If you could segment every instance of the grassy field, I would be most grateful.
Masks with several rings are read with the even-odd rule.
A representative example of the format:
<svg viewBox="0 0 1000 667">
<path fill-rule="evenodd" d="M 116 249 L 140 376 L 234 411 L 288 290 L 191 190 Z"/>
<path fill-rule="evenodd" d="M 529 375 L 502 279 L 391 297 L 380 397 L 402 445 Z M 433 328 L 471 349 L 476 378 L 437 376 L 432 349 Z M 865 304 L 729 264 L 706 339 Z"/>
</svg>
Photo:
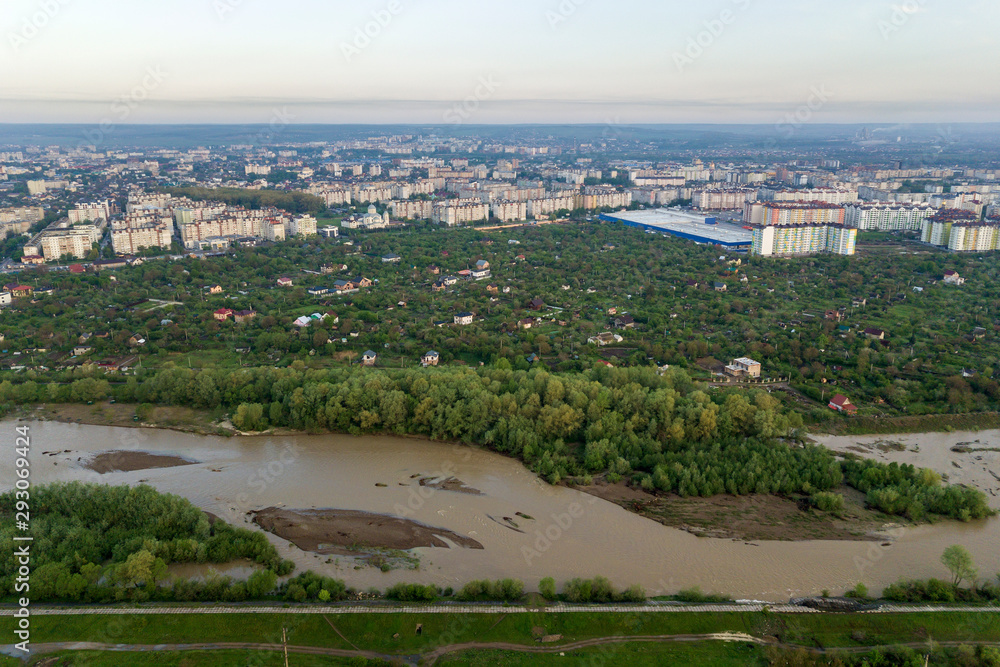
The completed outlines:
<svg viewBox="0 0 1000 667">
<path fill-rule="evenodd" d="M 806 647 L 857 647 L 928 641 L 1000 641 L 1000 614 L 965 614 L 959 613 L 913 614 L 833 615 L 753 613 L 686 614 L 660 613 L 586 613 L 556 614 L 540 613 L 464 615 L 430 614 L 304 615 L 287 614 L 237 615 L 36 616 L 32 621 L 33 643 L 77 641 L 144 644 L 232 642 L 280 643 L 282 628 L 287 628 L 289 644 L 351 650 L 355 648 L 393 655 L 423 654 L 441 646 L 473 642 L 501 642 L 534 645 L 539 634 L 562 635 L 564 643 L 609 636 L 680 635 L 738 632 Z M 7 636 L 11 636 L 13 618 L 2 618 L 0 627 Z"/>
</svg>

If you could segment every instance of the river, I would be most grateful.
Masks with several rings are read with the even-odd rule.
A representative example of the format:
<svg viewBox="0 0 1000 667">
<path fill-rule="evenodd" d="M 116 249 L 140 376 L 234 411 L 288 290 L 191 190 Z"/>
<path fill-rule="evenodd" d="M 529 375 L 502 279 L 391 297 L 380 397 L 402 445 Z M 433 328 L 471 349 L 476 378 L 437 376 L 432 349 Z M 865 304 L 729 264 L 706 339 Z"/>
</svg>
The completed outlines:
<svg viewBox="0 0 1000 667">
<path fill-rule="evenodd" d="M 253 529 L 246 512 L 267 507 L 344 509 L 398 515 L 474 538 L 485 549 L 420 548 L 413 551 L 421 560 L 420 569 L 383 572 L 370 567 L 356 569 L 351 559 L 322 556 L 302 551 L 272 534 L 268 538 L 299 567 L 342 578 L 354 588 L 386 587 L 401 580 L 457 587 L 471 579 L 511 577 L 521 579 L 530 590 L 546 575 L 561 581 L 574 577 L 606 576 L 619 586 L 641 584 L 650 595 L 672 593 L 691 586 L 744 598 L 777 602 L 827 589 L 837 594 L 863 581 L 873 592 L 901 578 L 946 577 L 938 557 L 951 543 L 968 546 L 985 578 L 1000 571 L 1000 518 L 968 524 L 947 523 L 900 530 L 887 543 L 822 541 L 746 543 L 727 539 L 700 538 L 627 512 L 618 506 L 571 489 L 546 485 L 518 462 L 487 451 L 408 438 L 325 436 L 204 437 L 162 430 L 116 428 L 31 421 L 33 485 L 72 480 L 134 485 L 144 481 L 163 492 L 175 493 L 231 523 Z M 199 463 L 179 467 L 97 474 L 82 465 L 90 456 L 116 449 L 186 457 Z M 456 477 L 483 495 L 420 487 L 415 476 Z M 951 434 L 932 438 L 938 448 L 984 435 Z M 13 457 L 3 457 L 1 490 L 11 489 Z M 825 439 L 825 445 L 844 448 L 862 438 Z M 503 517 L 515 517 L 521 533 L 502 523 Z M 934 448 L 941 465 L 948 459 Z M 6 421 L 12 440 L 15 423 Z"/>
</svg>

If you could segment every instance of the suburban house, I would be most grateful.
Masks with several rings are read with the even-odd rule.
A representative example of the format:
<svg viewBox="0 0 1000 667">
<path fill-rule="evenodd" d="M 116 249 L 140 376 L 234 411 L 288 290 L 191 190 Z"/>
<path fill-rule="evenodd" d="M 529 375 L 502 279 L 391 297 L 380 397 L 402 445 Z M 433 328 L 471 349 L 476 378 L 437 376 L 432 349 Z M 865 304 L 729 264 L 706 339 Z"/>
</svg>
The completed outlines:
<svg viewBox="0 0 1000 667">
<path fill-rule="evenodd" d="M 211 285 L 209 286 L 205 286 L 204 289 L 206 291 L 210 294 L 219 294 L 223 292 L 223 289 L 221 285 Z"/>
<path fill-rule="evenodd" d="M 282 287 L 291 287 L 295 284 L 291 277 L 284 276 L 277 279 L 277 286 Z"/>
<path fill-rule="evenodd" d="M 12 294 L 13 298 L 26 298 L 31 296 L 34 290 L 33 286 L 29 286 L 17 284 L 13 284 L 5 286 L 5 291 L 8 291 Z"/>
<path fill-rule="evenodd" d="M 738 378 L 744 377 L 757 378 L 761 378 L 761 363 L 749 358 L 739 358 L 733 360 L 731 364 L 725 367 L 725 374 Z"/>
<path fill-rule="evenodd" d="M 617 342 L 621 342 L 624 340 L 620 335 L 609 332 L 604 332 L 588 339 L 588 343 L 597 345 L 603 347 Z"/>
<path fill-rule="evenodd" d="M 39 255 L 26 255 L 21 258 L 21 263 L 27 265 L 40 265 L 46 263 L 43 257 Z"/>
<path fill-rule="evenodd" d="M 431 275 L 440 275 L 440 267 L 439 267 L 435 265 L 431 265 L 431 266 L 427 268 Z"/>
<path fill-rule="evenodd" d="M 398 255 L 394 254 L 388 254 L 381 257 L 382 263 L 400 263 L 402 258 Z"/>
<path fill-rule="evenodd" d="M 438 352 L 431 350 L 426 353 L 421 359 L 421 363 L 423 367 L 437 366 L 440 360 L 440 356 Z"/>
<path fill-rule="evenodd" d="M 435 281 L 432 285 L 432 291 L 442 291 L 446 289 L 446 285 L 443 280 L 440 279 Z"/>
<path fill-rule="evenodd" d="M 622 315 L 615 318 L 614 323 L 615 328 L 620 329 L 627 329 L 634 328 L 635 324 L 634 318 L 630 315 Z"/>
<path fill-rule="evenodd" d="M 0 306 L 4 306 L 9 305 L 13 302 L 13 297 L 10 291 L 4 291 L 0 293 Z"/>
<path fill-rule="evenodd" d="M 886 337 L 886 334 L 883 330 L 875 328 L 866 328 L 863 333 L 869 338 L 875 340 L 884 341 Z"/>
<path fill-rule="evenodd" d="M 449 275 L 441 278 L 439 282 L 440 282 L 445 286 L 452 286 L 458 283 L 459 278 Z"/>
<path fill-rule="evenodd" d="M 77 346 L 73 348 L 72 354 L 77 357 L 82 356 L 89 354 L 92 350 L 92 348 L 88 346 Z"/>
<path fill-rule="evenodd" d="M 454 323 L 457 325 L 472 325 L 474 318 L 474 313 L 465 312 L 454 315 Z"/>
<path fill-rule="evenodd" d="M 518 328 L 526 330 L 532 328 L 536 321 L 532 318 L 526 318 L 518 321 Z"/>
<path fill-rule="evenodd" d="M 225 308 L 214 311 L 213 316 L 217 321 L 226 321 L 230 317 L 234 316 L 234 311 L 228 308 Z"/>
<path fill-rule="evenodd" d="M 837 393 L 830 401 L 829 406 L 831 409 L 848 414 L 854 414 L 857 412 L 858 408 L 852 404 L 848 398 Z"/>
<path fill-rule="evenodd" d="M 145 339 L 140 333 L 136 332 L 129 336 L 128 342 L 129 346 L 134 347 L 140 346 L 146 343 Z"/>
<path fill-rule="evenodd" d="M 248 322 L 256 317 L 257 312 L 250 310 L 244 310 L 238 312 L 234 314 L 234 318 L 235 322 L 240 324 Z"/>
<path fill-rule="evenodd" d="M 536 354 L 533 353 L 527 357 L 526 356 L 526 361 L 531 364 L 532 364 L 536 363 L 540 361 L 540 357 Z"/>
<path fill-rule="evenodd" d="M 476 280 L 483 280 L 491 277 L 490 262 L 483 260 L 479 260 L 472 272 L 472 278 Z"/>
<path fill-rule="evenodd" d="M 545 307 L 545 303 L 542 299 L 535 297 L 529 304 L 530 310 L 538 311 Z"/>
<path fill-rule="evenodd" d="M 356 285 L 352 281 L 338 280 L 334 282 L 334 290 L 338 292 L 349 292 L 357 290 Z"/>
<path fill-rule="evenodd" d="M 960 286 L 965 283 L 965 279 L 961 277 L 959 273 L 953 270 L 945 271 L 943 282 L 946 284 Z"/>
<path fill-rule="evenodd" d="M 360 276 L 354 278 L 352 282 L 353 282 L 357 289 L 368 288 L 373 285 L 373 281 L 369 279 Z"/>
<path fill-rule="evenodd" d="M 498 294 L 499 292 L 499 287 L 495 284 L 491 284 L 487 286 L 487 292 L 491 294 Z"/>
<path fill-rule="evenodd" d="M 865 298 L 852 299 L 852 307 L 858 308 L 859 307 L 865 307 L 867 304 L 867 299 Z"/>
<path fill-rule="evenodd" d="M 308 289 L 308 294 L 315 296 L 320 296 L 325 295 L 329 293 L 329 288 L 321 286 L 316 286 Z"/>
<path fill-rule="evenodd" d="M 365 366 L 374 366 L 377 360 L 377 356 L 374 351 L 368 350 L 363 354 L 362 359 L 362 364 Z"/>
<path fill-rule="evenodd" d="M 974 340 L 981 340 L 985 338 L 987 334 L 987 329 L 980 327 L 975 327 L 973 330 L 972 336 Z"/>
<path fill-rule="evenodd" d="M 727 292 L 728 288 L 726 283 L 716 281 L 713 285 L 715 292 Z"/>
<path fill-rule="evenodd" d="M 825 313 L 824 318 L 831 321 L 840 322 L 844 314 L 839 311 L 835 310 L 827 310 Z"/>
<path fill-rule="evenodd" d="M 306 316 L 301 316 L 294 321 L 293 325 L 300 328 L 304 328 L 310 326 L 313 321 L 312 317 Z"/>
<path fill-rule="evenodd" d="M 70 274 L 81 274 L 85 273 L 85 268 L 80 264 L 72 264 L 69 268 Z"/>
</svg>

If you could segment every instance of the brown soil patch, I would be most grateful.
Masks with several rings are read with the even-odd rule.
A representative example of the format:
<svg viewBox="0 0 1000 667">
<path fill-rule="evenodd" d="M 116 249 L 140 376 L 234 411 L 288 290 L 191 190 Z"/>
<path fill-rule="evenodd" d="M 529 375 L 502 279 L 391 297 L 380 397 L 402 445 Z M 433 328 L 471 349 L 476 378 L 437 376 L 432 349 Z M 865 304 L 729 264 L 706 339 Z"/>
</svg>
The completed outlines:
<svg viewBox="0 0 1000 667">
<path fill-rule="evenodd" d="M 876 535 L 891 519 L 863 507 L 864 497 L 847 488 L 837 489 L 845 498 L 845 509 L 839 516 L 814 510 L 805 501 L 768 495 L 737 496 L 723 495 L 707 498 L 682 498 L 674 495 L 657 496 L 621 483 L 612 485 L 598 483 L 579 490 L 612 502 L 630 511 L 668 526 L 684 530 L 699 536 L 750 541 L 792 541 L 825 540 L 865 541 L 884 540 L 884 535 Z"/>
<path fill-rule="evenodd" d="M 411 520 L 359 511 L 341 510 L 301 510 L 268 508 L 253 513 L 253 521 L 264 529 L 291 542 L 303 550 L 326 554 L 350 554 L 349 548 L 379 548 L 405 550 L 421 547 L 450 548 L 442 537 L 464 548 L 475 549 L 484 549 L 479 542 L 445 529 L 427 526 Z"/>
<path fill-rule="evenodd" d="M 474 495 L 485 495 L 479 490 L 468 486 L 460 480 L 454 477 L 443 479 L 424 477 L 419 480 L 419 485 L 425 487 L 438 490 L 449 491 Z"/>
<path fill-rule="evenodd" d="M 159 455 L 146 452 L 128 451 L 116 451 L 100 453 L 85 463 L 84 467 L 101 474 L 112 472 L 127 472 L 152 469 L 176 467 L 196 464 L 200 462 L 171 455 Z"/>
</svg>

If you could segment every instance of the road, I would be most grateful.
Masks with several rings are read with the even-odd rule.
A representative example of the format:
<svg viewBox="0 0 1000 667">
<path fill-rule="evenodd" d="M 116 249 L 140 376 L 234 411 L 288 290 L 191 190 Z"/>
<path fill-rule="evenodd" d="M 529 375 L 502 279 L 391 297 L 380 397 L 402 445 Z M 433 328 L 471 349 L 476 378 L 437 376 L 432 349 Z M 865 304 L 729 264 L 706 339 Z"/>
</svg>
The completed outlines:
<svg viewBox="0 0 1000 667">
<path fill-rule="evenodd" d="M 309 615 L 390 614 L 492 614 L 559 613 L 758 613 L 766 607 L 770 612 L 788 614 L 825 613 L 808 607 L 786 604 L 723 604 L 689 605 L 669 603 L 655 604 L 626 605 L 568 605 L 558 604 L 542 607 L 533 607 L 521 605 L 480 604 L 462 605 L 374 605 L 342 606 L 305 605 L 289 607 L 264 605 L 159 606 L 127 607 L 85 606 L 64 606 L 31 607 L 31 616 L 122 615 L 189 615 L 256 614 Z M 906 613 L 987 613 L 1000 614 L 1000 607 L 954 607 L 898 605 L 884 605 L 879 608 L 861 612 L 867 614 Z M 0 608 L 0 617 L 13 615 L 15 608 L 8 606 Z"/>
</svg>

